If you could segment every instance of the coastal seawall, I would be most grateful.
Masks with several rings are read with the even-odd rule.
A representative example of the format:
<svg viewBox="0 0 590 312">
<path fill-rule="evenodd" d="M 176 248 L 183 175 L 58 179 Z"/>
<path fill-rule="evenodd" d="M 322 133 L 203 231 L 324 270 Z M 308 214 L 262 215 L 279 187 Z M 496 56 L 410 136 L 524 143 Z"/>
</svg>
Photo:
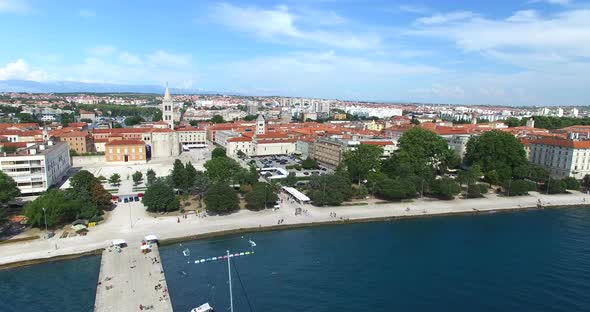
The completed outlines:
<svg viewBox="0 0 590 312">
<path fill-rule="evenodd" d="M 280 224 L 276 223 L 276 215 L 269 211 L 257 212 L 243 211 L 227 216 L 211 216 L 203 220 L 193 220 L 183 223 L 176 223 L 176 217 L 163 217 L 138 225 L 134 231 L 110 235 L 124 238 L 131 242 L 139 242 L 148 231 L 157 233 L 162 245 L 171 244 L 178 242 L 251 232 L 284 230 L 315 226 L 391 221 L 414 218 L 437 217 L 495 212 L 508 212 L 518 210 L 540 209 L 536 203 L 540 200 L 544 203 L 542 209 L 590 206 L 586 203 L 590 196 L 580 193 L 559 195 L 540 195 L 505 198 L 501 197 L 450 201 L 417 201 L 409 203 L 391 203 L 366 206 L 348 206 L 319 208 L 315 206 L 310 216 L 302 217 L 290 217 Z M 0 246 L 0 269 L 4 269 L 35 264 L 41 262 L 61 260 L 93 254 L 100 254 L 108 245 L 109 241 L 102 240 L 98 234 L 96 240 L 91 237 L 77 238 L 78 243 L 70 247 L 55 250 L 42 240 L 22 244 L 17 243 Z M 338 218 L 329 217 L 332 210 L 338 212 Z M 4 253 L 5 249 L 15 254 L 11 258 Z"/>
</svg>

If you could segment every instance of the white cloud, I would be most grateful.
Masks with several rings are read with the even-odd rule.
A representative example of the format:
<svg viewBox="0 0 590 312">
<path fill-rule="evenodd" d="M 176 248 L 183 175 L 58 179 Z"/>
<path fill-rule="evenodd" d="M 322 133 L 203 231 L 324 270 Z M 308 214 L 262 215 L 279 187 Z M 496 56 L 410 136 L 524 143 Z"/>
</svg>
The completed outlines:
<svg viewBox="0 0 590 312">
<path fill-rule="evenodd" d="M 13 13 L 27 13 L 32 11 L 32 9 L 27 0 L 0 0 L 0 13 L 2 12 Z"/>
<path fill-rule="evenodd" d="M 458 12 L 453 12 L 442 14 L 437 14 L 427 17 L 417 18 L 416 22 L 420 24 L 429 25 L 444 24 L 448 23 L 461 21 L 472 18 L 476 16 L 473 12 L 465 11 L 456 11 Z"/>
<path fill-rule="evenodd" d="M 286 43 L 292 43 L 296 41 L 310 42 L 333 47 L 352 49 L 378 49 L 382 44 L 380 36 L 376 33 L 364 32 L 336 31 L 334 27 L 349 22 L 346 18 L 342 17 L 331 11 L 325 12 L 304 10 L 296 13 L 289 10 L 288 6 L 278 6 L 271 9 L 262 9 L 255 7 L 242 7 L 222 2 L 213 8 L 211 16 L 216 22 L 240 32 L 250 33 L 266 40 L 284 41 Z"/>
<path fill-rule="evenodd" d="M 91 18 L 96 16 L 96 13 L 93 11 L 85 9 L 83 9 L 79 11 L 79 16 L 83 18 Z"/>
<path fill-rule="evenodd" d="M 118 57 L 118 61 L 124 64 L 133 65 L 139 65 L 143 63 L 141 59 L 137 56 L 128 52 L 121 52 Z"/>
<path fill-rule="evenodd" d="M 399 8 L 400 11 L 408 13 L 417 14 L 426 14 L 430 12 L 431 11 L 428 7 L 424 6 L 416 5 L 400 5 Z"/>
<path fill-rule="evenodd" d="M 6 66 L 0 68 L 0 80 L 7 80 L 11 79 L 24 80 L 29 80 L 42 81 L 49 80 L 50 76 L 45 72 L 36 70 L 32 70 L 26 62 L 22 59 L 19 59 L 14 62 L 6 64 Z"/>
<path fill-rule="evenodd" d="M 581 10 L 565 11 L 549 17 L 543 17 L 533 11 L 519 11 L 505 19 L 490 20 L 476 17 L 451 25 L 437 25 L 422 27 L 409 32 L 410 34 L 450 39 L 454 41 L 457 45 L 466 51 L 483 51 L 493 49 L 519 49 L 533 51 L 541 51 L 557 53 L 568 56 L 590 57 L 590 10 Z"/>
<path fill-rule="evenodd" d="M 213 71 L 226 74 L 212 79 L 221 79 L 226 82 L 231 81 L 231 89 L 251 93 L 280 94 L 296 96 L 318 96 L 331 97 L 355 94 L 357 98 L 372 99 L 383 99 L 383 93 L 391 93 L 390 96 L 395 96 L 392 91 L 401 80 L 414 76 L 436 74 L 442 72 L 438 68 L 430 66 L 417 64 L 405 64 L 340 55 L 332 51 L 321 53 L 293 53 L 281 56 L 260 57 L 226 64 L 219 68 L 214 68 Z"/>
<path fill-rule="evenodd" d="M 573 1 L 567 0 L 531 0 L 530 3 L 544 3 L 556 5 L 561 5 L 563 6 L 568 5 Z"/>
<path fill-rule="evenodd" d="M 98 45 L 89 49 L 88 48 L 88 53 L 95 56 L 109 56 L 114 54 L 117 50 L 117 48 L 113 46 L 109 45 Z"/>
<path fill-rule="evenodd" d="M 287 6 L 279 6 L 273 9 L 268 10 L 251 7 L 239 7 L 225 3 L 221 3 L 214 8 L 213 14 L 217 17 L 219 22 L 240 31 L 252 32 L 262 37 L 269 38 L 275 36 L 302 37 L 300 31 L 295 27 L 294 23 L 295 17 L 289 13 Z"/>
<path fill-rule="evenodd" d="M 188 54 L 174 54 L 163 50 L 159 50 L 151 54 L 147 55 L 147 61 L 156 65 L 171 66 L 190 66 L 192 62 L 192 57 Z"/>
</svg>

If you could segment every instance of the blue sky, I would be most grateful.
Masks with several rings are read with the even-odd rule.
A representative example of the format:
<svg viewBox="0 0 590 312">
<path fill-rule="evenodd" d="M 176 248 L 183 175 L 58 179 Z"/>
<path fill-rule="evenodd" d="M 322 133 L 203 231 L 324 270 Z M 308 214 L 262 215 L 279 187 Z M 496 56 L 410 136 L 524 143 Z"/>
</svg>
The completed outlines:
<svg viewBox="0 0 590 312">
<path fill-rule="evenodd" d="M 407 101 L 470 104 L 540 105 L 590 105 L 590 2 L 574 0 L 418 1 L 323 0 L 273 1 L 98 1 L 0 0 L 0 79 L 23 79 L 39 81 L 75 81 L 126 84 L 163 84 L 168 80 L 173 87 L 258 94 L 386 101 Z"/>
</svg>

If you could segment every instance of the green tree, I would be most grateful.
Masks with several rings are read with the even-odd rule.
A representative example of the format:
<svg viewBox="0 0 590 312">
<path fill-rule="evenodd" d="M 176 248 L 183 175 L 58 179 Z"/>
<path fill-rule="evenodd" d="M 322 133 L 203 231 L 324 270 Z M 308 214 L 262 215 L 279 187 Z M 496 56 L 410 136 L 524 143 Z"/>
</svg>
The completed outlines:
<svg viewBox="0 0 590 312">
<path fill-rule="evenodd" d="M 82 204 L 79 201 L 67 199 L 64 191 L 57 189 L 50 189 L 25 206 L 24 213 L 28 220 L 28 224 L 35 227 L 45 227 L 45 221 L 43 209 L 44 207 L 47 221 L 47 226 L 52 227 L 75 220 L 78 211 Z"/>
<path fill-rule="evenodd" d="M 202 195 L 206 193 L 211 184 L 211 182 L 205 173 L 201 171 L 197 171 L 195 175 L 191 189 L 192 192 L 198 194 L 202 197 Z"/>
<path fill-rule="evenodd" d="M 208 190 L 205 196 L 204 200 L 206 204 L 206 208 L 209 213 L 216 214 L 225 214 L 230 213 L 239 209 L 239 201 L 238 197 L 236 193 L 230 186 L 225 183 L 214 183 Z"/>
<path fill-rule="evenodd" d="M 511 117 L 504 120 L 504 124 L 508 126 L 509 127 L 515 127 L 524 126 L 526 123 L 526 119 L 524 119 L 520 120 L 514 117 Z"/>
<path fill-rule="evenodd" d="M 71 188 L 68 192 L 67 196 L 72 200 L 77 200 L 85 205 L 91 205 L 100 210 L 110 207 L 111 203 L 110 204 L 111 194 L 105 190 L 99 179 L 89 172 L 85 170 L 81 170 L 75 174 L 70 180 L 70 184 Z"/>
<path fill-rule="evenodd" d="M 186 187 L 185 191 L 189 191 L 193 186 L 197 177 L 197 171 L 194 167 L 190 161 L 185 165 L 185 172 L 187 181 L 186 182 Z"/>
<path fill-rule="evenodd" d="M 215 147 L 212 152 L 212 156 L 210 157 L 215 158 L 222 157 L 226 157 L 226 153 L 225 149 L 219 147 Z"/>
<path fill-rule="evenodd" d="M 566 183 L 566 189 L 571 190 L 579 191 L 581 186 L 579 181 L 576 179 L 572 177 L 567 177 L 561 180 Z"/>
<path fill-rule="evenodd" d="M 156 180 L 156 174 L 154 170 L 150 169 L 148 169 L 146 173 L 146 186 L 148 187 L 153 184 Z"/>
<path fill-rule="evenodd" d="M 355 150 L 344 152 L 344 163 L 353 180 L 355 180 L 359 183 L 364 180 L 371 171 L 376 171 L 380 170 L 381 161 L 380 159 L 383 154 L 383 148 L 379 146 L 365 144 L 360 144 Z"/>
<path fill-rule="evenodd" d="M 142 202 L 146 207 L 147 211 L 154 212 L 163 212 L 178 210 L 179 208 L 179 202 L 175 195 L 174 190 L 168 185 L 161 180 L 156 180 L 153 184 L 149 186 L 145 192 Z"/>
<path fill-rule="evenodd" d="M 584 185 L 584 189 L 585 189 L 587 193 L 590 187 L 590 175 L 588 174 L 586 174 L 583 179 L 582 181 Z"/>
<path fill-rule="evenodd" d="M 566 183 L 562 180 L 558 180 L 550 178 L 549 180 L 545 182 L 544 187 L 545 192 L 549 194 L 554 194 L 565 193 L 567 187 Z"/>
<path fill-rule="evenodd" d="M 12 200 L 16 197 L 20 195 L 20 191 L 17 187 L 16 182 L 9 176 L 4 173 L 5 172 L 0 171 L 0 223 L 6 220 L 6 216 L 3 210 L 4 205 Z"/>
<path fill-rule="evenodd" d="M 302 163 L 302 168 L 308 170 L 313 169 L 317 167 L 317 162 L 313 159 L 308 156 Z"/>
<path fill-rule="evenodd" d="M 109 177 L 109 184 L 116 186 L 120 184 L 121 180 L 121 178 L 119 174 L 115 173 Z"/>
<path fill-rule="evenodd" d="M 72 176 L 70 180 L 70 185 L 74 193 L 78 193 L 84 191 L 90 193 L 92 186 L 97 183 L 100 183 L 96 177 L 93 174 L 86 170 L 81 170 Z"/>
<path fill-rule="evenodd" d="M 185 167 L 182 162 L 178 159 L 176 159 L 173 164 L 173 168 L 170 175 L 172 184 L 173 187 L 180 190 L 186 190 L 187 188 L 187 179 Z"/>
<path fill-rule="evenodd" d="M 481 167 L 484 174 L 489 182 L 494 184 L 505 181 L 511 178 L 522 178 L 521 174 L 526 174 L 528 163 L 523 145 L 510 133 L 497 130 L 493 130 L 484 133 L 479 137 L 474 137 L 469 140 L 466 147 L 466 160 L 469 165 L 477 164 Z"/>
<path fill-rule="evenodd" d="M 146 121 L 140 116 L 131 116 L 126 118 L 125 117 L 124 123 L 128 126 L 132 126 L 140 124 L 140 123 Z"/>
<path fill-rule="evenodd" d="M 480 188 L 480 185 L 482 184 L 471 183 L 473 184 L 468 184 L 466 195 L 466 198 L 479 198 L 483 197 L 482 192 L 482 188 Z"/>
<path fill-rule="evenodd" d="M 163 120 L 163 117 L 162 112 L 159 108 L 157 109 L 153 112 L 153 115 L 152 120 L 154 121 L 158 121 Z"/>
<path fill-rule="evenodd" d="M 533 183 L 532 182 L 528 182 L 524 180 L 510 180 L 506 182 L 505 182 L 503 186 L 504 194 L 508 196 L 517 196 L 528 195 L 528 192 L 530 188 L 529 183 Z"/>
<path fill-rule="evenodd" d="M 18 188 L 16 183 L 13 178 L 4 173 L 5 172 L 0 171 L 0 204 L 5 204 L 14 199 L 15 197 L 20 196 L 20 191 Z"/>
<path fill-rule="evenodd" d="M 199 125 L 199 121 L 195 120 L 190 120 L 189 123 L 192 127 L 198 127 Z"/>
<path fill-rule="evenodd" d="M 455 196 L 460 193 L 461 189 L 459 185 L 452 179 L 446 177 L 440 178 L 442 179 L 437 179 L 432 183 L 431 188 L 431 194 L 435 197 L 440 199 L 449 200 L 454 199 Z"/>
<path fill-rule="evenodd" d="M 136 172 L 132 174 L 132 179 L 134 183 L 136 186 L 140 184 L 143 179 L 143 175 L 140 171 L 136 171 Z"/>
<path fill-rule="evenodd" d="M 289 172 L 288 176 L 282 180 L 282 184 L 286 186 L 295 186 L 297 182 L 297 180 L 295 172 Z"/>
<path fill-rule="evenodd" d="M 335 206 L 339 205 L 344 201 L 349 199 L 352 194 L 351 185 L 351 181 L 345 176 L 349 173 L 343 174 L 325 174 L 317 176 L 312 176 L 309 182 L 308 186 L 311 191 L 307 193 L 314 205 L 319 206 L 329 205 L 330 206 Z"/>
<path fill-rule="evenodd" d="M 104 189 L 101 183 L 94 183 L 91 188 L 90 193 L 90 200 L 93 206 L 100 210 L 108 209 L 112 205 L 111 201 L 112 199 L 112 195 Z M 89 220 L 92 216 L 86 218 Z"/>
<path fill-rule="evenodd" d="M 16 146 L 2 146 L 1 151 L 3 153 L 9 154 L 13 154 L 17 152 L 17 150 L 18 150 Z"/>
<path fill-rule="evenodd" d="M 229 182 L 235 179 L 237 174 L 241 172 L 243 169 L 236 161 L 230 158 L 226 157 L 216 157 L 218 158 L 213 158 L 207 161 L 204 165 L 206 172 L 207 177 L 214 183 L 221 181 Z"/>
<path fill-rule="evenodd" d="M 221 115 L 214 115 L 210 120 L 210 122 L 215 123 L 224 123 L 225 121 Z"/>
<path fill-rule="evenodd" d="M 373 189 L 375 195 L 383 199 L 397 201 L 415 197 L 416 193 L 416 185 L 410 178 L 390 177 L 382 173 L 374 173 L 369 176 L 368 183 Z"/>
<path fill-rule="evenodd" d="M 419 175 L 424 171 L 424 167 L 433 168 L 440 171 L 444 171 L 451 157 L 454 157 L 453 151 L 449 150 L 447 142 L 442 137 L 431 131 L 419 127 L 415 127 L 405 132 L 400 138 L 399 143 L 398 161 L 400 165 L 407 166 L 413 171 L 415 175 Z"/>
<path fill-rule="evenodd" d="M 254 184 L 252 191 L 248 192 L 245 197 L 246 203 L 246 207 L 251 210 L 259 210 L 274 206 L 274 205 L 278 198 L 276 191 L 270 184 L 266 183 L 259 182 L 259 183 Z"/>
</svg>

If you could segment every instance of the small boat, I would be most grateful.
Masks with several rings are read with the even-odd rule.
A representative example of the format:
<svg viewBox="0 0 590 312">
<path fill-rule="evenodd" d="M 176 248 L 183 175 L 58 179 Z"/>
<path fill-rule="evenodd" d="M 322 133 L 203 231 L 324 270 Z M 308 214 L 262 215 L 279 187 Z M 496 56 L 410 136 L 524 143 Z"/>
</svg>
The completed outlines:
<svg viewBox="0 0 590 312">
<path fill-rule="evenodd" d="M 207 303 L 205 303 L 200 306 L 191 310 L 191 312 L 214 312 L 213 308 Z"/>
</svg>

